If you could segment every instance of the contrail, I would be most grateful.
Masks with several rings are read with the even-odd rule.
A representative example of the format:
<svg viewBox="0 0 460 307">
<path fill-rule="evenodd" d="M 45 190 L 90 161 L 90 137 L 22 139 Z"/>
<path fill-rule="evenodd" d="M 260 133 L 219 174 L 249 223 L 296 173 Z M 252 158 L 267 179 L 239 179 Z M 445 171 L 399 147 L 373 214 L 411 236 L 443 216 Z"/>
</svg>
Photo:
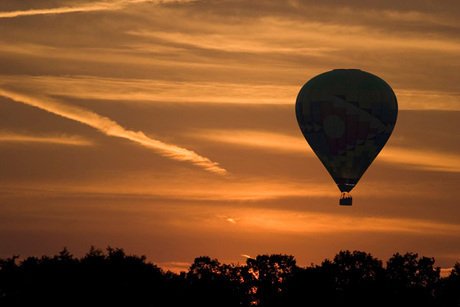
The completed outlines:
<svg viewBox="0 0 460 307">
<path fill-rule="evenodd" d="M 219 164 L 190 150 L 174 145 L 165 143 L 148 137 L 141 131 L 134 131 L 128 130 L 109 118 L 100 115 L 91 111 L 79 107 L 67 105 L 47 97 L 37 98 L 4 90 L 0 90 L 0 95 L 15 101 L 36 107 L 49 112 L 90 126 L 109 136 L 113 136 L 127 139 L 152 149 L 167 157 L 180 161 L 188 161 L 209 171 L 224 175 L 228 172 L 219 166 Z"/>
<path fill-rule="evenodd" d="M 112 10 L 116 10 L 121 9 L 130 4 L 139 3 L 149 2 L 157 4 L 169 2 L 191 2 L 186 0 L 179 1 L 181 0 L 121 0 L 117 1 L 105 1 L 83 4 L 76 6 L 54 8 L 42 9 L 35 9 L 18 11 L 4 12 L 0 12 L 0 18 L 11 18 L 23 16 L 43 15 L 52 14 L 58 14 L 78 12 L 88 12 L 95 11 Z"/>
</svg>

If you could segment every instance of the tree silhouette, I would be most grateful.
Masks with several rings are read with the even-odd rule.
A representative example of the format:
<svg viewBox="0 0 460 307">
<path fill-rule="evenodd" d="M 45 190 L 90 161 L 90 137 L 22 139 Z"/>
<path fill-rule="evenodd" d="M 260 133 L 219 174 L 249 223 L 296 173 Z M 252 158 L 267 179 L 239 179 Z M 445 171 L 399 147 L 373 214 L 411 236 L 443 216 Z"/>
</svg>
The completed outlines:
<svg viewBox="0 0 460 307">
<path fill-rule="evenodd" d="M 348 251 L 341 251 L 335 256 L 333 260 L 325 260 L 320 267 L 316 267 L 316 277 L 320 283 L 315 287 L 316 291 L 325 297 L 329 304 L 335 304 L 342 303 L 355 306 L 368 306 L 370 300 L 374 300 L 374 306 L 378 304 L 381 296 L 383 273 L 382 262 L 374 257 L 370 254 L 356 250 L 352 252 Z"/>
<path fill-rule="evenodd" d="M 386 270 L 386 275 L 389 282 L 389 287 L 388 291 L 395 300 L 409 304 L 417 304 L 417 306 L 434 306 L 434 301 L 438 283 L 440 279 L 440 268 L 433 266 L 435 262 L 434 258 L 423 257 L 418 259 L 418 253 L 408 253 L 403 255 L 396 253 L 388 260 Z"/>
<path fill-rule="evenodd" d="M 15 254 L 12 258 L 0 259 L 0 302 L 3 302 L 5 304 L 13 304 L 21 295 L 19 290 L 21 287 L 20 280 L 21 282 L 21 276 L 16 261 L 20 257 Z"/>
<path fill-rule="evenodd" d="M 291 279 L 296 268 L 296 261 L 294 257 L 290 255 L 274 254 L 272 255 L 258 255 L 255 259 L 249 258 L 247 260 L 247 283 L 249 287 L 249 292 L 252 302 L 261 306 L 275 306 L 282 301 L 285 293 L 285 286 L 290 278 Z"/>
<path fill-rule="evenodd" d="M 218 279 L 221 275 L 221 266 L 220 262 L 216 259 L 212 259 L 206 255 L 201 257 L 195 258 L 194 262 L 191 266 L 189 270 L 188 277 L 192 279 L 203 280 L 210 281 Z"/>
<path fill-rule="evenodd" d="M 262 255 L 247 260 L 245 264 L 222 264 L 216 259 L 206 256 L 196 257 L 188 271 L 178 274 L 164 271 L 154 264 L 147 261 L 145 256 L 127 255 L 123 249 L 108 247 L 105 251 L 92 247 L 82 258 L 76 258 L 65 248 L 54 256 L 28 257 L 20 261 L 18 256 L 0 260 L 0 306 L 122 306 L 271 306 L 309 306 L 318 302 L 325 306 L 440 306 L 447 307 L 460 306 L 460 263 L 456 263 L 449 276 L 441 279 L 439 268 L 434 266 L 435 258 L 419 257 L 417 253 L 395 254 L 382 267 L 382 261 L 365 252 L 359 251 L 339 251 L 332 260 L 325 259 L 320 265 L 299 268 L 293 256 L 280 254 Z"/>
<path fill-rule="evenodd" d="M 439 300 L 442 306 L 449 307 L 456 307 L 460 306 L 460 264 L 458 261 L 454 266 L 449 276 L 445 279 L 441 281 Z"/>
<path fill-rule="evenodd" d="M 356 288 L 364 285 L 373 283 L 378 279 L 379 275 L 383 273 L 381 261 L 372 257 L 370 254 L 359 251 L 354 251 L 352 252 L 348 251 L 340 251 L 334 258 L 333 263 L 332 263 L 336 270 L 336 283 L 339 290 L 344 290 Z"/>
<path fill-rule="evenodd" d="M 201 257 L 195 258 L 194 262 L 190 267 L 187 275 L 187 279 L 190 285 L 190 292 L 188 298 L 188 303 L 198 306 L 238 306 L 240 302 L 240 280 L 232 275 L 236 273 L 235 267 L 225 265 L 221 265 L 217 259 L 212 259 L 206 255 Z"/>
</svg>

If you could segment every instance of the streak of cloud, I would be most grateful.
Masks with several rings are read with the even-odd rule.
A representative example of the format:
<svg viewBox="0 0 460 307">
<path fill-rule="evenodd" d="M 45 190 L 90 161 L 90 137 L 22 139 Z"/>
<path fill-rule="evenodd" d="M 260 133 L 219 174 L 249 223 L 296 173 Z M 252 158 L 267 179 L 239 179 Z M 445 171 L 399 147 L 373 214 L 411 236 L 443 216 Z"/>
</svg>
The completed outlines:
<svg viewBox="0 0 460 307">
<path fill-rule="evenodd" d="M 406 218 L 380 217 L 362 217 L 340 215 L 324 213 L 306 212 L 292 212 L 281 210 L 273 210 L 267 209 L 261 210 L 253 208 L 235 215 L 238 218 L 241 229 L 256 231 L 268 231 L 284 233 L 310 234 L 314 233 L 363 232 L 406 233 L 432 235 L 444 235 L 457 237 L 460 230 L 460 225 L 425 220 Z"/>
<path fill-rule="evenodd" d="M 460 158 L 458 155 L 452 154 L 441 153 L 433 151 L 423 151 L 400 148 L 391 147 L 384 151 L 377 157 L 386 162 L 397 163 L 418 169 L 447 172 L 460 172 Z"/>
<path fill-rule="evenodd" d="M 85 76 L 4 76 L 0 75 L 0 83 L 5 88 L 13 88 L 17 84 L 27 84 L 27 88 L 38 90 L 48 96 L 56 95 L 84 99 L 127 101 L 131 102 L 136 101 L 144 102 L 148 101 L 165 102 L 217 103 L 256 104 L 291 104 L 299 89 L 299 86 L 266 85 L 214 82 L 187 82 L 151 79 L 117 78 L 112 78 Z M 270 92 L 270 97 L 261 97 L 261 93 Z"/>
<path fill-rule="evenodd" d="M 247 130 L 213 130 L 212 133 L 204 131 L 196 132 L 193 136 L 213 141 L 249 147 L 294 153 L 308 153 L 312 154 L 314 153 L 301 135 L 297 137 L 291 135 L 267 131 Z M 429 150 L 415 149 L 408 149 L 397 147 L 387 147 L 378 155 L 376 160 L 388 163 L 399 164 L 408 166 L 412 168 L 425 170 L 449 172 L 460 172 L 460 159 L 457 155 Z"/>
<path fill-rule="evenodd" d="M 253 147 L 261 149 L 268 149 L 277 151 L 306 154 L 307 153 L 313 154 L 313 152 L 299 131 L 299 135 L 295 136 L 267 131 L 247 130 L 239 129 L 237 130 L 213 130 L 211 134 L 210 131 L 204 131 L 196 133 L 195 136 L 212 141 L 238 145 L 248 147 Z"/>
<path fill-rule="evenodd" d="M 263 36 L 257 40 L 251 39 L 237 35 L 232 36 L 228 34 L 227 35 L 217 34 L 203 34 L 197 35 L 180 33 L 162 32 L 158 31 L 154 32 L 141 31 L 141 32 L 128 31 L 127 34 L 143 37 L 163 40 L 172 42 L 176 44 L 211 50 L 217 50 L 227 52 L 243 52 L 261 54 L 273 53 L 290 54 L 300 54 L 314 56 L 326 56 L 329 52 L 337 50 L 331 47 L 313 47 L 309 46 L 295 47 L 288 46 L 281 44 L 274 44 L 273 41 Z"/>
<path fill-rule="evenodd" d="M 460 224 L 453 222 L 432 220 L 425 218 L 364 215 L 356 214 L 350 215 L 346 213 L 310 211 L 307 206 L 304 211 L 269 208 L 264 206 L 260 207 L 243 207 L 232 204 L 227 206 L 223 205 L 220 209 L 238 221 L 230 230 L 235 233 L 241 233 L 246 236 L 254 233 L 272 235 L 276 234 L 284 236 L 288 235 L 309 236 L 313 234 L 324 234 L 329 235 L 346 234 L 350 236 L 361 234 L 378 234 L 420 235 L 432 237 L 443 236 L 454 238 L 460 238 Z M 173 224 L 177 227 L 187 229 L 199 229 L 205 232 L 214 232 L 220 230 L 228 230 L 228 224 L 222 223 L 221 217 L 215 215 L 215 206 L 186 207 L 171 204 L 166 208 L 171 215 L 183 222 Z M 153 207 L 143 207 L 142 212 L 147 215 L 157 215 L 161 209 Z"/>
<path fill-rule="evenodd" d="M 188 161 L 205 169 L 212 172 L 224 175 L 228 172 L 219 166 L 219 164 L 190 150 L 174 145 L 165 143 L 148 137 L 141 131 L 135 132 L 124 128 L 114 121 L 108 118 L 88 110 L 79 107 L 66 105 L 50 98 L 37 98 L 4 90 L 0 90 L 0 95 L 15 101 L 39 108 L 62 117 L 70 119 L 90 126 L 109 136 L 114 136 L 130 140 L 144 146 L 152 149 L 169 158 L 180 161 Z"/>
<path fill-rule="evenodd" d="M 38 9 L 16 11 L 6 12 L 0 12 L 0 18 L 11 18 L 25 16 L 45 15 L 52 14 L 61 14 L 79 12 L 105 11 L 108 10 L 118 10 L 123 8 L 131 4 L 148 2 L 157 4 L 161 3 L 174 2 L 188 2 L 190 1 L 170 0 L 121 0 L 117 1 L 105 1 L 90 3 L 83 4 L 76 6 L 70 6 L 54 8 Z"/>
<path fill-rule="evenodd" d="M 413 235 L 460 237 L 460 225 L 456 223 L 437 221 L 421 218 L 389 216 L 383 216 L 379 217 L 310 211 L 294 211 L 288 210 L 256 207 L 240 208 L 225 207 L 221 209 L 239 221 L 231 230 L 235 232 L 241 232 L 247 235 L 252 233 L 277 234 L 287 235 L 292 234 L 303 236 L 309 236 L 313 234 L 345 234 L 354 235 L 362 233 L 377 233 Z M 218 229 L 227 229 L 228 225 L 222 224 L 219 218 L 215 217 L 213 208 L 203 208 L 198 212 L 193 212 L 192 208 L 175 207 L 173 213 L 187 216 L 187 221 L 179 226 L 189 229 L 196 227 L 204 231 L 214 231 Z"/>
<path fill-rule="evenodd" d="M 121 78 L 98 77 L 81 75 L 67 76 L 38 76 L 16 75 L 10 76 L 0 75 L 0 83 L 2 87 L 10 89 L 16 88 L 18 84 L 29 89 L 39 90 L 45 95 L 50 96 L 54 95 L 84 99 L 111 100 L 118 101 L 160 102 L 215 103 L 255 104 L 260 105 L 292 105 L 300 89 L 300 85 L 264 84 L 236 83 L 227 82 L 203 81 L 178 81 L 155 79 Z M 396 89 L 397 96 L 400 104 L 400 110 L 439 110 L 460 111 L 460 105 L 458 104 L 460 93 L 445 91 L 432 91 L 412 89 Z M 30 52 L 31 55 L 55 53 L 57 50 L 39 50 L 36 46 L 26 45 L 16 47 L 9 45 L 2 45 L 0 50 L 8 49 L 12 52 Z M 270 96 L 265 96 L 261 100 L 261 93 L 270 92 Z"/>
<path fill-rule="evenodd" d="M 285 178 L 272 179 L 263 177 L 257 177 L 244 179 L 240 178 L 236 180 L 230 176 L 219 178 L 210 182 L 206 176 L 202 178 L 195 176 L 191 182 L 190 176 L 174 176 L 167 174 L 157 174 L 153 177 L 149 174 L 141 172 L 134 172 L 130 174 L 124 174 L 124 176 L 113 176 L 90 180 L 65 182 L 43 182 L 39 184 L 34 182 L 34 189 L 29 189 L 28 183 L 21 184 L 5 182 L 0 188 L 0 195 L 3 189 L 18 188 L 32 195 L 47 195 L 47 193 L 64 195 L 99 196 L 110 195 L 120 197 L 125 197 L 139 196 L 143 198 L 150 198 L 206 202 L 211 201 L 232 202 L 250 202 L 294 197 L 327 198 L 336 197 L 340 194 L 332 182 L 318 183 L 289 180 Z M 232 223 L 226 219 L 230 218 L 238 223 L 239 219 L 230 214 L 218 216 L 223 221 Z M 377 191 L 372 191 L 372 195 L 376 195 Z M 366 191 L 360 193 L 364 195 Z"/>
<path fill-rule="evenodd" d="M 4 142 L 27 143 L 33 143 L 56 144 L 69 145 L 82 146 L 86 146 L 94 144 L 89 140 L 80 136 L 74 135 L 32 135 L 15 133 L 4 131 L 0 131 L 0 143 Z"/>
<path fill-rule="evenodd" d="M 458 102 L 460 98 L 460 92 L 438 91 L 426 90 L 418 89 L 396 89 L 396 93 L 399 101 L 403 104 L 399 109 L 412 110 L 439 110 L 460 111 L 460 107 Z"/>
</svg>

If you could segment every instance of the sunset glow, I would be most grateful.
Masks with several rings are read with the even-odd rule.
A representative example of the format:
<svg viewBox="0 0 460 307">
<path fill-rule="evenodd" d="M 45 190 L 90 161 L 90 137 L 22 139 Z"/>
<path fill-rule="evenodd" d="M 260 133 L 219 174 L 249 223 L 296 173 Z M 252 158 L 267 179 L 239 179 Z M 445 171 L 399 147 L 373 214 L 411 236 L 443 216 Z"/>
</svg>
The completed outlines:
<svg viewBox="0 0 460 307">
<path fill-rule="evenodd" d="M 300 265 L 322 261 L 340 250 L 364 250 L 386 261 L 393 253 L 409 251 L 436 258 L 438 265 L 447 270 L 460 260 L 460 210 L 457 192 L 460 180 L 459 25 L 460 6 L 458 0 L 428 1 L 345 2 L 341 1 L 202 1 L 198 0 L 36 1 L 3 1 L 0 5 L 0 63 L 0 227 L 0 257 L 54 254 L 64 246 L 79 256 L 91 247 L 120 246 L 130 253 L 145 254 L 150 261 L 175 271 L 186 270 L 195 257 L 206 255 L 226 263 L 241 262 L 260 254 L 281 253 L 294 255 Z M 353 191 L 353 207 L 339 207 L 340 191 L 303 136 L 296 121 L 294 107 L 300 88 L 312 77 L 335 68 L 356 68 L 375 74 L 392 86 L 398 100 L 399 112 L 393 135 Z"/>
</svg>

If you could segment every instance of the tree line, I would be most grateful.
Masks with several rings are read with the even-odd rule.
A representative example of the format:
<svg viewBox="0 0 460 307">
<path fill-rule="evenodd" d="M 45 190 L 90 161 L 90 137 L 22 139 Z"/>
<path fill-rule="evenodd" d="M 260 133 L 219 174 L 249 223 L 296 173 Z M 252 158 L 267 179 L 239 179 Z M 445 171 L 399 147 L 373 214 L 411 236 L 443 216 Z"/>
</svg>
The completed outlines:
<svg viewBox="0 0 460 307">
<path fill-rule="evenodd" d="M 435 266 L 435 258 L 419 257 L 417 253 L 394 254 L 384 265 L 382 261 L 363 251 L 339 251 L 332 260 L 326 259 L 319 265 L 300 267 L 293 256 L 280 254 L 260 255 L 254 258 L 248 258 L 244 264 L 225 264 L 207 256 L 197 257 L 186 272 L 178 274 L 164 270 L 147 260 L 145 256 L 127 255 L 123 249 L 107 247 L 106 251 L 92 247 L 82 258 L 76 258 L 65 248 L 55 256 L 28 257 L 20 261 L 18 256 L 0 260 L 0 306 L 232 306 L 460 306 L 460 263 L 457 262 L 447 277 L 440 277 L 440 268 Z"/>
</svg>

